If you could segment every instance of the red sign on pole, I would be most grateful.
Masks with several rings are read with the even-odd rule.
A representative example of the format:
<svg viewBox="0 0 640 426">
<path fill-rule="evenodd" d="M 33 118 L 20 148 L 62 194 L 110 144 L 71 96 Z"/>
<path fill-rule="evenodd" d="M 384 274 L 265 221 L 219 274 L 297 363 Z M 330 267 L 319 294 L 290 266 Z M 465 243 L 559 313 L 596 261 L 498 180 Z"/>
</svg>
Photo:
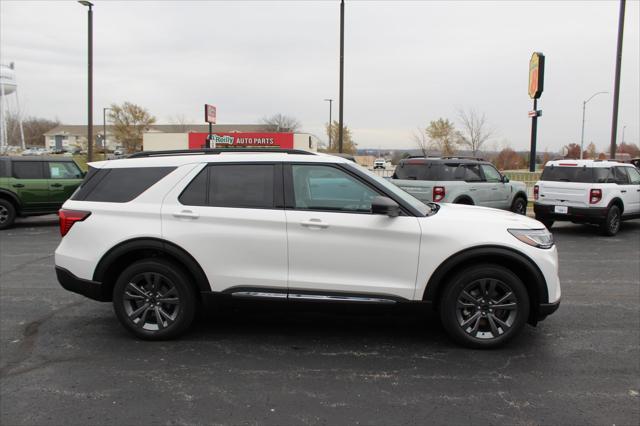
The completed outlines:
<svg viewBox="0 0 640 426">
<path fill-rule="evenodd" d="M 205 105 L 205 122 L 212 124 L 216 124 L 216 107 L 212 105 L 206 104 Z"/>
</svg>

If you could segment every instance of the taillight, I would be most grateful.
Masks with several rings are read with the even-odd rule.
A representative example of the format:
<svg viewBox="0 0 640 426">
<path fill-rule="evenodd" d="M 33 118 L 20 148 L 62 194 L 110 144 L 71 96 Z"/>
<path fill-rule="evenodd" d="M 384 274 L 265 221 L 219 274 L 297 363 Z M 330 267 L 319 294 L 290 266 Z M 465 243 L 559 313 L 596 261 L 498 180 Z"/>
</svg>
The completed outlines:
<svg viewBox="0 0 640 426">
<path fill-rule="evenodd" d="M 601 201 L 602 197 L 602 193 L 601 189 L 591 189 L 590 192 L 589 204 L 595 204 Z"/>
<path fill-rule="evenodd" d="M 73 225 L 77 222 L 84 221 L 92 212 L 83 211 L 69 210 L 62 209 L 58 211 L 59 216 L 60 232 L 63 238 L 69 231 Z"/>
<path fill-rule="evenodd" d="M 533 192 L 534 196 L 534 200 L 538 200 L 539 198 L 539 186 L 535 184 Z"/>
<path fill-rule="evenodd" d="M 433 189 L 433 200 L 434 202 L 438 202 L 444 199 L 445 195 L 445 187 L 438 186 L 434 186 Z"/>
</svg>

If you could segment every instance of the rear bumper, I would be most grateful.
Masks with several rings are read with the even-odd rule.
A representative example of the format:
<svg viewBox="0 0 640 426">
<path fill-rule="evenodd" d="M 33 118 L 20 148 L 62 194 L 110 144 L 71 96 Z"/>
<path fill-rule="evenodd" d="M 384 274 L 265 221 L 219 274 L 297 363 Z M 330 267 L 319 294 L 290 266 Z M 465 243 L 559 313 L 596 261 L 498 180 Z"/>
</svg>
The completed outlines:
<svg viewBox="0 0 640 426">
<path fill-rule="evenodd" d="M 537 218 L 544 218 L 556 221 L 594 222 L 599 222 L 605 220 L 607 213 L 607 208 L 605 207 L 584 208 L 574 207 L 568 207 L 568 214 L 558 214 L 554 213 L 554 205 L 534 203 L 534 211 Z"/>
<path fill-rule="evenodd" d="M 80 294 L 91 299 L 99 301 L 111 301 L 110 295 L 105 294 L 104 288 L 100 282 L 82 279 L 77 277 L 72 273 L 66 269 L 58 266 L 55 266 L 58 281 L 63 288 L 69 291 Z"/>
</svg>

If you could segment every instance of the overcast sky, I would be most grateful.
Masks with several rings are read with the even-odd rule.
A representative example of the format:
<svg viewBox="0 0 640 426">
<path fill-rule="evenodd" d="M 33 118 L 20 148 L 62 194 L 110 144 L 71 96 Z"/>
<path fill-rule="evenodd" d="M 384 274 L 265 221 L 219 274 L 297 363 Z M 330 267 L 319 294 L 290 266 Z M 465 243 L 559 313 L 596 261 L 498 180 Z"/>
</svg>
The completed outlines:
<svg viewBox="0 0 640 426">
<path fill-rule="evenodd" d="M 345 19 L 345 95 L 344 118 L 360 147 L 413 148 L 412 132 L 440 117 L 456 120 L 457 108 L 473 108 L 485 113 L 495 133 L 490 147 L 510 146 L 525 150 L 529 144 L 531 120 L 526 115 L 533 105 L 527 94 L 528 64 L 532 51 L 542 51 L 546 57 L 545 90 L 538 106 L 544 111 L 538 126 L 538 150 L 556 150 L 565 144 L 580 141 L 582 102 L 598 90 L 610 92 L 593 99 L 587 106 L 585 145 L 593 140 L 601 151 L 607 148 L 610 137 L 618 11 L 618 1 L 522 2 L 347 1 Z M 304 130 L 326 139 L 322 126 L 328 121 L 328 98 L 334 98 L 334 120 L 338 115 L 339 1 L 244 2 L 94 1 L 94 122 L 102 123 L 102 107 L 127 100 L 144 106 L 164 124 L 173 116 L 184 115 L 195 124 L 203 121 L 203 103 L 217 104 L 219 123 L 255 123 L 268 114 L 283 113 L 300 119 Z M 75 2 L 0 1 L 0 62 L 16 64 L 20 100 L 27 115 L 58 119 L 67 124 L 86 123 L 86 8 Z M 618 137 L 626 124 L 625 141 L 638 143 L 640 134 L 640 9 L 638 1 L 627 1 Z"/>
</svg>

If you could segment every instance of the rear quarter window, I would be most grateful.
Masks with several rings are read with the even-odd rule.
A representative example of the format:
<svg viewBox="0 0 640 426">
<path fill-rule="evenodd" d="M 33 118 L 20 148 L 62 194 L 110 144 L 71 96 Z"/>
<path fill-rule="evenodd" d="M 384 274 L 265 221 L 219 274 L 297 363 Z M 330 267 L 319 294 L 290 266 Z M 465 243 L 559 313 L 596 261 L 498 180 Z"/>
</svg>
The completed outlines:
<svg viewBox="0 0 640 426">
<path fill-rule="evenodd" d="M 145 167 L 143 168 L 114 168 L 98 169 L 90 168 L 89 172 L 77 192 L 73 195 L 72 199 L 82 201 L 107 202 L 123 203 L 131 201 L 148 189 L 176 168 L 174 167 Z"/>
<path fill-rule="evenodd" d="M 17 179 L 43 179 L 45 178 L 44 174 L 43 163 L 42 161 L 14 161 L 12 167 L 13 177 Z"/>
</svg>

